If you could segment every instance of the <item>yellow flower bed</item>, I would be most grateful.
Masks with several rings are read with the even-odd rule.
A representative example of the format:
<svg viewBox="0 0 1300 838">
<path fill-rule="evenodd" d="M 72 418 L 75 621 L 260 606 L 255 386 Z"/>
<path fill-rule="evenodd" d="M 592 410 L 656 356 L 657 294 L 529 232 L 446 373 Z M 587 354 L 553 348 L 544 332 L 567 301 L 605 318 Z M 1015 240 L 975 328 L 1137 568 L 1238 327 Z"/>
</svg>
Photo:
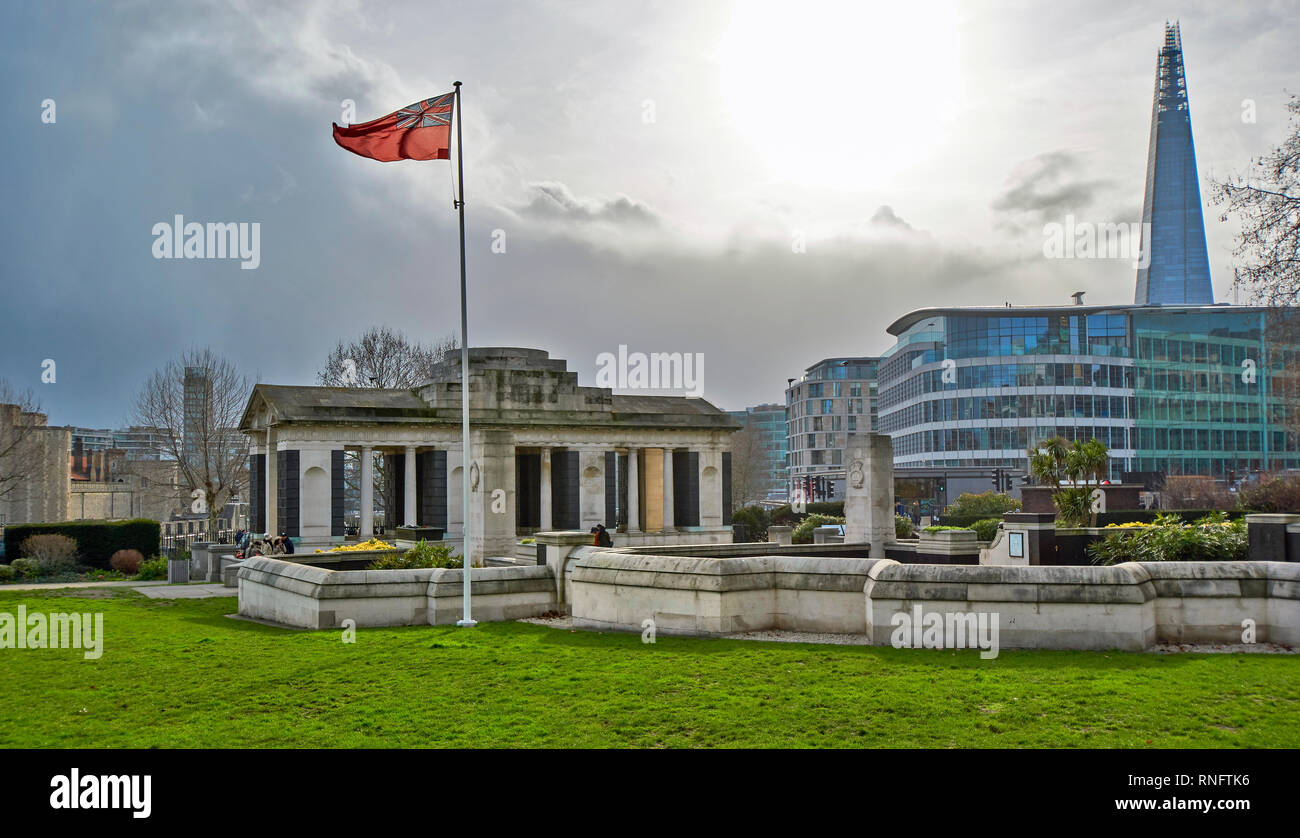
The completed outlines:
<svg viewBox="0 0 1300 838">
<path fill-rule="evenodd" d="M 379 539 L 373 538 L 366 541 L 358 543 L 354 545 L 339 545 L 326 552 L 353 552 L 383 550 L 389 550 L 396 549 L 395 546 Z M 322 552 L 318 550 L 315 552 Z"/>
<path fill-rule="evenodd" d="M 1109 524 L 1104 528 L 1129 528 L 1146 527 L 1151 526 L 1151 524 L 1143 522 L 1128 522 L 1120 524 Z"/>
</svg>

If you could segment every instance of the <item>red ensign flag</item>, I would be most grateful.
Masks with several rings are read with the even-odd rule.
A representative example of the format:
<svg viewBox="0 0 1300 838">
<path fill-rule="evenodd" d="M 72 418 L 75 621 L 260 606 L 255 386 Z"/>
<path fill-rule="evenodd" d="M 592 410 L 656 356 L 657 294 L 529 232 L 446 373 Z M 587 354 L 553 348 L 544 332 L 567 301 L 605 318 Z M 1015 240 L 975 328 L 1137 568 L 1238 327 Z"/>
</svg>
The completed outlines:
<svg viewBox="0 0 1300 838">
<path fill-rule="evenodd" d="M 417 160 L 450 159 L 450 126 L 455 93 L 447 94 L 415 103 L 394 113 L 369 122 L 343 127 L 333 124 L 333 136 L 338 145 L 356 154 L 385 162 L 407 159 Z"/>
</svg>

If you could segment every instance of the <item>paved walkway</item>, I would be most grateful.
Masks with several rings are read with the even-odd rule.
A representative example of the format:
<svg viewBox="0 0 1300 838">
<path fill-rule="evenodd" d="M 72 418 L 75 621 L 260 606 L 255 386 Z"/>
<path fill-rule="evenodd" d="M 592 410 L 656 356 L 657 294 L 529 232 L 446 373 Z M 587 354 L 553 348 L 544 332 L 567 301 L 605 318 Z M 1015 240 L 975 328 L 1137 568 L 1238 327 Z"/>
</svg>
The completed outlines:
<svg viewBox="0 0 1300 838">
<path fill-rule="evenodd" d="M 69 582 L 14 584 L 0 585 L 0 591 L 33 591 L 63 589 L 104 588 L 131 588 L 150 598 L 159 599 L 189 599 L 237 596 L 237 589 L 226 587 L 219 583 L 195 583 L 172 585 L 163 580 L 155 581 Z"/>
<path fill-rule="evenodd" d="M 189 599 L 237 596 L 237 589 L 225 586 L 219 583 L 175 585 L 159 587 L 146 587 L 136 588 L 139 592 L 147 597 L 157 599 Z"/>
</svg>

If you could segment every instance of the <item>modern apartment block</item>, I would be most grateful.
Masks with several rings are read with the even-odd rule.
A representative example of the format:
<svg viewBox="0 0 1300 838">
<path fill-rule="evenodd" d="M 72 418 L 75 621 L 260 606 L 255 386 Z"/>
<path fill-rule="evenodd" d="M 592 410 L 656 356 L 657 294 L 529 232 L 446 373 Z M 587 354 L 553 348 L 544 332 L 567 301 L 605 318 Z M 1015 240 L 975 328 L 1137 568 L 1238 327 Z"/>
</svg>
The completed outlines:
<svg viewBox="0 0 1300 838">
<path fill-rule="evenodd" d="M 752 427 L 756 428 L 767 456 L 768 468 L 767 498 L 771 500 L 783 500 L 787 499 L 787 469 L 788 445 L 786 407 L 779 404 L 763 404 L 728 413 L 746 429 Z"/>
<path fill-rule="evenodd" d="M 205 435 L 212 432 L 212 408 L 213 386 L 207 370 L 202 367 L 186 367 L 184 374 L 182 446 L 182 459 L 188 463 L 196 463 L 201 459 L 201 455 L 208 450 Z"/>
<path fill-rule="evenodd" d="M 877 430 L 876 383 L 879 359 L 874 357 L 838 357 L 825 359 L 807 368 L 801 379 L 790 382 L 786 394 L 788 449 L 788 485 L 791 492 L 811 481 L 815 488 L 819 477 L 825 493 L 808 498 L 815 500 L 843 500 L 845 471 L 843 456 L 847 433 Z"/>
</svg>

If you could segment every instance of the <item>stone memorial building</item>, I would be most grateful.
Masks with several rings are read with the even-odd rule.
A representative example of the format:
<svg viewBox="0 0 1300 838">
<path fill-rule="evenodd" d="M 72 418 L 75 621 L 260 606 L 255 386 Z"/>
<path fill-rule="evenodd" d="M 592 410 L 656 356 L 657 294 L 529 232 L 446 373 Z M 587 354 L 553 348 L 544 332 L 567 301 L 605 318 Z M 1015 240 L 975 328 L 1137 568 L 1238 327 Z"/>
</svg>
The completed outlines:
<svg viewBox="0 0 1300 838">
<path fill-rule="evenodd" d="M 730 542 L 731 434 L 740 428 L 731 417 L 703 399 L 660 395 L 616 395 L 608 388 L 578 386 L 577 374 L 542 350 L 516 348 L 470 348 L 470 418 L 471 554 L 476 565 L 486 557 L 515 555 L 517 538 L 537 531 L 586 530 L 600 522 L 613 532 L 618 546 Z M 460 553 L 463 537 L 460 355 L 455 352 L 436 368 L 432 381 L 412 390 L 256 385 L 239 428 L 250 437 L 250 529 L 299 537 L 306 548 L 341 542 L 344 531 L 344 460 L 348 448 L 360 452 L 361 539 L 374 534 L 373 454 L 382 454 L 387 525 L 439 527 Z"/>
</svg>

